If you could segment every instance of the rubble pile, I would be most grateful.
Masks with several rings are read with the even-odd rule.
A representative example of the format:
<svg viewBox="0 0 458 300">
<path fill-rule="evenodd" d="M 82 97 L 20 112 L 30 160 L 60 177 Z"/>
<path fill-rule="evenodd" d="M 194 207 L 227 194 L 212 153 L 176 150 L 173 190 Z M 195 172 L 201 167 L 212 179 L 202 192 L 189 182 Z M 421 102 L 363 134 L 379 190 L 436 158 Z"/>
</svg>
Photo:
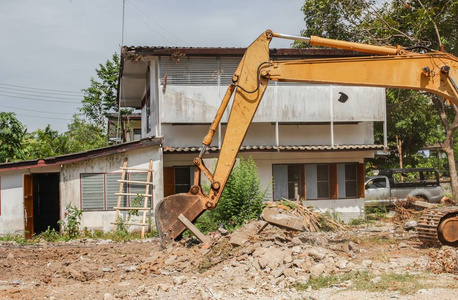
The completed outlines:
<svg viewBox="0 0 458 300">
<path fill-rule="evenodd" d="M 182 289 L 191 290 L 196 289 L 196 298 L 211 299 L 225 298 L 229 295 L 235 299 L 248 298 L 254 295 L 270 295 L 275 298 L 288 293 L 287 298 L 294 298 L 300 293 L 293 287 L 305 286 L 311 278 L 355 271 L 367 271 L 371 274 L 377 275 L 397 267 L 398 263 L 391 261 L 386 263 L 365 259 L 367 251 L 358 244 L 358 238 L 381 233 L 368 231 L 364 229 L 351 236 L 346 231 L 332 232 L 296 232 L 280 228 L 263 221 L 255 221 L 229 234 L 224 229 L 211 235 L 212 248 L 206 249 L 187 240 L 179 243 L 170 248 L 159 251 L 151 251 L 150 256 L 138 269 L 141 274 L 154 277 L 170 276 L 170 281 L 159 286 L 154 292 L 150 291 L 150 296 L 172 298 L 173 291 Z M 388 230 L 381 229 L 391 236 L 395 234 L 392 228 Z M 403 263 L 403 267 L 409 264 L 419 263 L 412 260 Z"/>
</svg>

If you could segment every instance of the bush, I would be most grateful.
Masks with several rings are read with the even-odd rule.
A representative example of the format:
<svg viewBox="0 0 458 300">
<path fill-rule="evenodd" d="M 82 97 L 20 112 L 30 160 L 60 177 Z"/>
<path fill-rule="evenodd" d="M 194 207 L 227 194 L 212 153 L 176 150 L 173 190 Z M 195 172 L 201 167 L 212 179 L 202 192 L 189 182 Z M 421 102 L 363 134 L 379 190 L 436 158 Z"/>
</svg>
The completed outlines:
<svg viewBox="0 0 458 300">
<path fill-rule="evenodd" d="M 259 218 L 263 208 L 263 201 L 266 191 L 261 191 L 261 184 L 257 167 L 251 156 L 246 160 L 241 158 L 239 162 L 234 168 L 230 175 L 217 207 L 211 214 L 212 219 L 218 223 L 225 224 L 234 227 L 242 225 L 245 220 L 250 220 Z"/>
</svg>

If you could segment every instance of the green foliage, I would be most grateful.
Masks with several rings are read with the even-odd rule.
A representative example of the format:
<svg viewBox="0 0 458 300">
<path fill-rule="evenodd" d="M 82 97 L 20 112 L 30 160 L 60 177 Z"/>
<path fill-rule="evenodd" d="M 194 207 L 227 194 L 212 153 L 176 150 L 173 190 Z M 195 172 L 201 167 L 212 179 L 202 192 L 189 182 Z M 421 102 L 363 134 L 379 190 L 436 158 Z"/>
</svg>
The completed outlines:
<svg viewBox="0 0 458 300">
<path fill-rule="evenodd" d="M 233 226 L 238 226 L 243 224 L 245 220 L 251 220 L 259 217 L 263 208 L 263 201 L 266 191 L 262 191 L 259 177 L 257 167 L 251 156 L 247 161 L 242 157 L 231 173 L 217 207 L 212 213 L 213 220 Z"/>
<path fill-rule="evenodd" d="M 63 236 L 57 231 L 53 228 L 52 230 L 49 225 L 47 229 L 47 230 L 43 232 L 36 236 L 36 239 L 40 239 L 44 240 L 48 242 L 54 242 L 58 241 L 63 240 Z"/>
<path fill-rule="evenodd" d="M 387 209 L 387 207 L 383 205 L 375 205 L 373 206 L 365 206 L 365 209 L 364 207 L 366 218 L 369 220 L 383 220 L 387 218 L 386 216 L 388 212 Z"/>
<path fill-rule="evenodd" d="M 28 244 L 28 240 L 23 236 L 25 235 L 14 234 L 16 235 L 8 234 L 4 236 L 0 236 L 0 241 L 12 241 L 16 242 L 19 245 L 24 245 Z"/>
<path fill-rule="evenodd" d="M 368 223 L 362 218 L 354 218 L 356 219 L 351 219 L 348 223 L 348 225 L 353 226 L 357 226 L 362 225 Z"/>
<path fill-rule="evenodd" d="M 59 220 L 58 223 L 61 227 L 62 232 L 68 236 L 71 239 L 75 238 L 79 236 L 79 228 L 82 215 L 82 210 L 79 210 L 76 206 L 72 206 L 70 203 L 66 208 L 65 216 L 63 220 Z"/>
<path fill-rule="evenodd" d="M 50 125 L 48 125 L 44 130 L 40 129 L 27 135 L 26 139 L 26 143 L 24 151 L 26 153 L 27 159 L 36 159 L 50 157 L 70 153 L 68 142 L 68 138 L 63 134 L 59 134 L 59 132 L 51 129 Z"/>
<path fill-rule="evenodd" d="M 335 274 L 316 277 L 318 278 L 310 278 L 309 283 L 297 283 L 295 287 L 298 290 L 306 290 L 310 285 L 315 291 L 324 288 L 328 288 L 334 285 L 348 282 L 352 283 L 349 289 L 354 290 L 362 290 L 371 292 L 378 291 L 397 291 L 402 294 L 414 293 L 425 286 L 420 281 L 421 277 L 420 275 L 388 273 L 382 274 L 379 276 L 380 280 L 375 283 L 370 280 L 374 277 L 367 271 L 358 271 L 342 274 Z"/>
<path fill-rule="evenodd" d="M 68 148 L 71 153 L 85 151 L 93 149 L 100 148 L 108 146 L 108 137 L 105 131 L 101 128 L 87 121 L 76 113 L 73 117 L 72 122 L 68 126 L 68 130 L 65 134 L 68 140 Z"/>
<path fill-rule="evenodd" d="M 118 85 L 118 81 L 120 66 L 120 58 L 118 54 L 114 53 L 111 60 L 107 60 L 105 64 L 99 64 L 99 68 L 95 70 L 99 81 L 91 77 L 91 86 L 88 88 L 83 90 L 84 94 L 84 98 L 82 102 L 83 106 L 80 110 L 91 124 L 104 130 L 105 131 L 107 125 L 106 121 L 107 115 L 118 111 L 116 104 L 116 100 Z"/>
<path fill-rule="evenodd" d="M 24 125 L 17 119 L 14 113 L 0 112 L 0 163 L 24 159 L 24 154 L 22 148 L 22 143 L 24 138 L 26 134 L 26 129 Z"/>
</svg>

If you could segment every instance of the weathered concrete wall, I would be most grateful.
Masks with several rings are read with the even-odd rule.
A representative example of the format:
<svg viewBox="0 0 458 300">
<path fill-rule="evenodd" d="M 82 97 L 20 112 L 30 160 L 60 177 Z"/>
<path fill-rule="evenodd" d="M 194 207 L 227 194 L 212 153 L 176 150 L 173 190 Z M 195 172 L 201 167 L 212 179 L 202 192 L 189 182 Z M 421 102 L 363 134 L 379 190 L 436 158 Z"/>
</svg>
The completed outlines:
<svg viewBox="0 0 458 300">
<path fill-rule="evenodd" d="M 279 145 L 332 145 L 331 125 L 279 125 Z M 179 147 L 200 146 L 204 137 L 208 131 L 209 125 L 180 125 L 162 124 L 162 131 L 164 135 L 165 145 L 175 147 Z M 373 144 L 373 122 L 362 122 L 354 124 L 334 124 L 334 145 L 363 144 Z M 268 123 L 254 123 L 250 126 L 243 144 L 244 146 L 265 145 L 276 145 L 276 138 L 275 125 Z M 226 125 L 222 125 L 221 134 L 217 131 L 212 142 L 211 146 L 218 146 L 222 144 L 223 138 L 225 133 Z"/>
<path fill-rule="evenodd" d="M 153 178 L 154 182 L 153 197 L 155 202 L 163 196 L 162 169 L 162 164 L 160 163 L 161 153 L 160 147 L 152 147 L 147 149 L 141 149 L 95 159 L 64 165 L 61 172 L 61 181 L 60 185 L 61 193 L 61 216 L 64 214 L 66 206 L 70 204 L 81 209 L 81 188 L 80 175 L 83 173 L 121 173 L 120 167 L 122 166 L 124 157 L 128 157 L 128 167 L 144 168 L 148 168 L 149 159 L 153 159 Z M 84 211 L 81 223 L 82 228 L 94 229 L 108 231 L 114 228 L 110 223 L 115 221 L 115 211 L 101 211 Z"/>
<path fill-rule="evenodd" d="M 267 89 L 264 97 L 254 118 L 254 122 L 307 122 L 354 121 L 385 121 L 385 90 L 381 88 L 335 86 L 323 85 L 278 85 L 272 84 Z M 227 87 L 213 86 L 172 86 L 167 86 L 165 93 L 159 93 L 162 123 L 210 123 L 214 117 Z M 338 101 L 340 93 L 344 93 L 349 96 L 348 100 L 344 103 Z M 227 122 L 228 113 L 226 112 L 222 121 Z M 232 107 L 230 103 L 228 110 Z"/>
<path fill-rule="evenodd" d="M 11 172 L 5 172 L 0 175 L 1 196 L 0 233 L 1 235 L 8 234 L 16 234 L 24 232 L 24 212 L 23 189 L 23 177 L 24 171 L 13 171 Z"/>
<path fill-rule="evenodd" d="M 347 223 L 353 219 L 364 218 L 364 208 L 365 198 L 359 198 L 357 199 L 342 199 L 310 200 L 304 201 L 304 206 L 313 206 L 319 211 L 323 213 L 328 212 L 333 216 Z"/>
</svg>

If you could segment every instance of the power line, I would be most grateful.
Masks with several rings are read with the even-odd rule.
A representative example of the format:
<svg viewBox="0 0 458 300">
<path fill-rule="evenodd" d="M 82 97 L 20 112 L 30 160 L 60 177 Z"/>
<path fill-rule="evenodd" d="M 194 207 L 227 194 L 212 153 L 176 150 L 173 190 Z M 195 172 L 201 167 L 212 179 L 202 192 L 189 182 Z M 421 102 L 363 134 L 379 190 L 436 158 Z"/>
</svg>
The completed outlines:
<svg viewBox="0 0 458 300">
<path fill-rule="evenodd" d="M 0 86 L 0 91 L 1 92 L 16 95 L 22 95 L 36 97 L 42 97 L 54 99 L 66 99 L 75 100 L 82 99 L 82 97 L 77 97 L 69 96 L 71 97 L 66 96 L 52 95 L 47 95 L 33 94 L 18 92 L 5 91 L 1 90 L 4 88 Z"/>
<path fill-rule="evenodd" d="M 39 90 L 51 92 L 69 93 L 76 94 L 80 94 L 83 92 L 68 91 L 62 90 L 46 89 L 31 87 L 22 86 L 16 85 L 12 85 L 8 84 L 0 83 L 1 86 L 6 86 L 19 88 L 26 89 Z"/>
<path fill-rule="evenodd" d="M 157 26 L 161 28 L 170 35 L 174 37 L 174 38 L 178 40 L 182 43 L 188 46 L 190 45 L 172 33 L 170 32 L 164 27 L 159 24 L 146 14 L 144 13 L 142 9 L 141 9 L 130 1 L 131 0 L 127 0 L 127 3 L 137 10 L 139 13 L 138 13 L 134 10 L 133 10 L 140 18 L 145 25 L 152 31 L 160 35 L 167 41 L 172 44 L 177 44 L 170 41 L 161 33 L 153 29 L 147 24 L 144 21 L 139 14 L 140 13 L 141 14 L 147 18 Z"/>
<path fill-rule="evenodd" d="M 7 95 L 3 94 L 0 91 L 0 96 L 5 96 L 5 97 L 23 99 L 33 101 L 50 102 L 60 103 L 63 104 L 69 104 L 74 103 L 81 104 L 81 101 L 71 101 L 65 100 L 67 101 L 50 100 L 40 99 L 30 98 L 18 96 Z"/>
<path fill-rule="evenodd" d="M 1 86 L 0 84 L 0 89 L 12 91 L 19 93 L 23 92 L 26 93 L 34 93 L 38 95 L 42 94 L 43 95 L 61 96 L 66 97 L 80 98 L 84 95 L 74 95 L 62 93 L 54 92 L 35 91 L 31 90 L 27 90 L 18 88 L 9 87 Z"/>
<path fill-rule="evenodd" d="M 34 112 L 41 113 L 53 114 L 68 115 L 74 115 L 70 113 L 57 112 L 53 112 L 37 110 L 25 109 L 26 108 L 12 107 L 8 106 L 0 105 L 0 107 L 12 109 L 18 109 L 18 110 Z"/>
<path fill-rule="evenodd" d="M 20 116 L 30 117 L 35 118 L 39 118 L 43 119 L 43 117 L 41 116 L 31 115 L 21 114 L 15 113 L 15 115 Z M 68 121 L 70 119 L 66 118 L 50 117 L 46 117 L 47 119 L 64 120 Z"/>
</svg>

